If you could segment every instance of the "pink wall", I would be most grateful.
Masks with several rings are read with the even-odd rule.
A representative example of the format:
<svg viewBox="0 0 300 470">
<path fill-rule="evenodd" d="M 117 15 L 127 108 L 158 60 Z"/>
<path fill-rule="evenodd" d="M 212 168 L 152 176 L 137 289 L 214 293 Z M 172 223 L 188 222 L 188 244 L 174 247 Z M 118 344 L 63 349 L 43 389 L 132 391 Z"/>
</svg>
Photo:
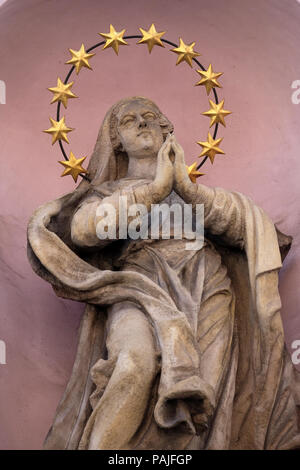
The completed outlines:
<svg viewBox="0 0 300 470">
<path fill-rule="evenodd" d="M 285 262 L 281 277 L 282 311 L 288 347 L 294 339 L 300 339 L 299 303 L 300 227 L 298 204 L 300 192 L 299 177 L 300 165 L 299 142 L 300 107 L 291 102 L 291 83 L 300 77 L 299 46 L 300 42 L 300 6 L 296 0 L 197 0 L 139 0 L 106 2 L 97 0 L 9 0 L 0 9 L 0 79 L 7 83 L 7 104 L 0 105 L 1 203 L 0 261 L 1 265 L 1 317 L 0 339 L 7 343 L 7 365 L 0 365 L 0 448 L 40 448 L 70 373 L 76 347 L 76 335 L 83 306 L 58 299 L 50 287 L 32 272 L 26 258 L 26 224 L 35 207 L 75 188 L 71 178 L 59 178 L 63 168 L 56 161 L 62 158 L 57 144 L 51 148 L 49 136 L 40 132 L 49 125 L 48 116 L 54 116 L 55 105 L 50 106 L 50 94 L 45 88 L 56 85 L 57 76 L 64 78 L 69 68 L 63 63 L 70 58 L 67 48 L 78 49 L 83 41 L 87 47 L 99 41 L 98 32 L 108 32 L 110 21 L 119 30 L 126 26 L 128 34 L 139 34 L 138 27 L 148 28 L 153 20 L 159 30 L 167 30 L 166 38 L 176 43 L 180 34 L 186 42 L 195 41 L 204 66 L 212 63 L 216 71 L 223 71 L 221 98 L 225 97 L 225 108 L 235 112 L 227 120 L 227 128 L 220 129 L 226 156 L 216 158 L 215 166 L 205 165 L 206 175 L 202 180 L 205 184 L 240 191 L 248 195 L 267 211 L 281 230 L 294 237 L 293 248 Z M 74 91 L 81 99 L 71 101 L 66 112 L 67 123 L 77 130 L 71 134 L 71 150 L 78 156 L 91 153 L 102 118 L 110 105 L 122 97 L 139 94 L 153 98 L 174 122 L 177 137 L 185 149 L 187 161 L 191 163 L 200 150 L 194 141 L 206 139 L 209 121 L 199 113 L 208 109 L 205 89 L 193 86 L 199 76 L 185 64 L 175 67 L 176 55 L 158 47 L 149 55 L 145 46 L 135 46 L 135 41 L 130 41 L 130 47 L 122 47 L 118 58 L 112 50 L 99 51 L 91 61 L 94 71 L 83 70 L 75 82 Z"/>
</svg>

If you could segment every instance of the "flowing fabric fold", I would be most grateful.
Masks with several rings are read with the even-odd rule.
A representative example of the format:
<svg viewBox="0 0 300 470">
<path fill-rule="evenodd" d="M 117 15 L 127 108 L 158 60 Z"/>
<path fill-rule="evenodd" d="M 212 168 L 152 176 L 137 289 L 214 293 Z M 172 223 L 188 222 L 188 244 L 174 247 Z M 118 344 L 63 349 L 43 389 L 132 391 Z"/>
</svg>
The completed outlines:
<svg viewBox="0 0 300 470">
<path fill-rule="evenodd" d="M 223 392 L 216 404 L 216 398 L 207 383 L 203 384 L 199 375 L 200 366 L 195 326 L 190 315 L 194 308 L 193 303 L 184 305 L 182 312 L 167 292 L 140 272 L 100 270 L 77 256 L 48 226 L 51 220 L 59 214 L 64 203 L 63 198 L 44 205 L 35 212 L 28 226 L 29 258 L 35 271 L 53 285 L 55 291 L 59 296 L 87 303 L 94 309 L 103 308 L 113 303 L 128 300 L 137 304 L 148 317 L 155 330 L 162 353 L 162 361 L 158 400 L 155 409 L 155 418 L 160 427 L 167 429 L 180 423 L 183 409 L 179 401 L 198 398 L 201 404 L 205 396 L 208 408 L 217 406 L 213 426 L 206 442 L 206 448 L 293 448 L 300 445 L 295 403 L 290 374 L 286 373 L 290 365 L 290 358 L 286 355 L 280 313 L 280 299 L 278 291 L 278 272 L 281 262 L 275 227 L 266 214 L 243 195 L 215 188 L 216 196 L 205 222 L 206 228 L 232 245 L 245 250 L 246 258 L 240 253 L 228 256 L 228 250 L 221 248 L 222 258 L 227 268 L 237 295 L 236 317 L 239 348 L 234 355 L 227 374 L 228 383 L 223 386 Z M 57 418 L 47 442 L 48 448 L 76 448 L 80 433 L 76 428 L 76 414 L 81 413 L 81 431 L 86 419 L 78 407 L 76 413 L 70 410 L 69 433 L 57 439 L 53 430 L 65 429 L 63 423 L 67 408 L 70 385 L 58 410 Z M 77 399 L 83 404 L 82 397 L 86 395 L 86 383 L 81 383 Z M 86 365 L 92 365 L 95 351 L 90 350 L 84 360 Z M 177 371 L 184 356 L 185 362 L 178 380 Z M 216 431 L 219 422 L 224 431 L 223 439 Z M 278 439 L 279 432 L 282 428 L 288 430 Z M 70 384 L 78 374 L 75 367 Z M 186 421 L 186 425 L 193 433 L 192 424 Z M 285 413 L 281 412 L 283 399 L 285 403 Z M 88 330 L 90 335 L 93 321 L 91 321 Z M 99 336 L 104 335 L 100 327 Z M 98 348 L 98 358 L 102 355 Z M 176 333 L 170 335 L 170 329 Z"/>
<path fill-rule="evenodd" d="M 220 188 L 215 188 L 215 201 L 205 221 L 205 227 L 212 230 L 214 234 L 223 235 L 227 241 L 245 250 L 247 262 L 237 267 L 233 256 L 229 257 L 224 252 L 224 258 L 236 288 L 237 297 L 237 319 L 240 341 L 245 347 L 239 349 L 239 360 L 237 374 L 236 394 L 233 407 L 231 447 L 239 449 L 292 448 L 300 445 L 300 436 L 297 424 L 297 416 L 293 389 L 291 360 L 285 350 L 283 329 L 280 313 L 281 303 L 278 288 L 278 272 L 282 264 L 275 226 L 263 210 L 252 203 L 250 199 L 239 193 L 230 193 Z M 282 400 L 285 400 L 285 413 L 278 415 Z M 283 432 L 284 437 L 279 441 L 276 435 Z M 281 396 L 281 389 L 285 388 L 285 396 Z M 276 427 L 273 416 L 277 415 Z M 233 221 L 240 220 L 237 226 Z M 250 295 L 244 294 L 250 291 Z"/>
<path fill-rule="evenodd" d="M 160 426 L 166 428 L 170 427 L 168 411 L 163 409 L 168 406 L 171 394 L 173 401 L 176 397 L 184 400 L 190 398 L 198 398 L 201 403 L 203 399 L 203 387 L 198 377 L 199 359 L 195 334 L 184 312 L 177 309 L 175 304 L 167 293 L 143 274 L 129 271 L 125 272 L 105 270 L 101 271 L 81 259 L 64 244 L 55 233 L 48 231 L 46 224 L 60 211 L 60 201 L 58 200 L 44 206 L 37 210 L 28 226 L 28 238 L 32 252 L 31 260 L 37 272 L 51 282 L 58 296 L 100 306 L 105 306 L 126 300 L 136 303 L 147 315 L 155 330 L 162 353 L 162 360 L 159 390 L 159 404 L 156 410 L 156 418 Z M 187 310 L 193 310 L 193 304 L 186 306 Z M 44 248 L 51 246 L 51 250 Z"/>
</svg>

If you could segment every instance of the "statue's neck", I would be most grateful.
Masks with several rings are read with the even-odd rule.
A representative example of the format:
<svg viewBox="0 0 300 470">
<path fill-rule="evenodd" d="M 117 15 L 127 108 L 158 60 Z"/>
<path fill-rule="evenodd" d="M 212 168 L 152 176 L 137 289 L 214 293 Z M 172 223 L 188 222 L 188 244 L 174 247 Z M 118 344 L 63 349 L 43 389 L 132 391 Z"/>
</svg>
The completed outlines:
<svg viewBox="0 0 300 470">
<path fill-rule="evenodd" d="M 129 158 L 129 162 L 127 174 L 126 176 L 129 177 L 139 178 L 154 179 L 156 173 L 157 159 L 152 156 L 151 157 L 139 158 Z"/>
</svg>

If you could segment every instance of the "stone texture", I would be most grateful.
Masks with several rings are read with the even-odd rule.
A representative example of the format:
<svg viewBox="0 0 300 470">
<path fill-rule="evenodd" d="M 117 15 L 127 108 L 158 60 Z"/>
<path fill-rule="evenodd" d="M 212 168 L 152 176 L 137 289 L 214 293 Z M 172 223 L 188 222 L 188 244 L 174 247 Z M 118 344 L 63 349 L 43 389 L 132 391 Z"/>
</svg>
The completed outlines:
<svg viewBox="0 0 300 470">
<path fill-rule="evenodd" d="M 280 289 L 283 306 L 282 310 L 287 346 L 300 337 L 299 320 L 299 255 L 298 180 L 299 168 L 298 149 L 299 107 L 291 103 L 291 83 L 299 77 L 295 60 L 298 56 L 300 7 L 295 0 L 284 4 L 278 0 L 254 6 L 252 2 L 233 0 L 214 2 L 214 11 L 209 1 L 183 3 L 171 1 L 142 3 L 134 0 L 127 4 L 117 1 L 103 9 L 98 0 L 90 0 L 88 10 L 81 0 L 72 1 L 72 14 L 69 13 L 69 2 L 29 0 L 25 3 L 10 0 L 0 9 L 1 77 L 7 83 L 7 104 L 0 106 L 2 159 L 1 180 L 1 307 L 1 337 L 7 344 L 8 364 L 1 368 L 0 411 L 2 424 L 0 431 L 0 448 L 40 448 L 70 374 L 76 349 L 76 335 L 83 306 L 78 303 L 53 297 L 52 289 L 32 273 L 26 259 L 26 227 L 28 219 L 36 206 L 73 188 L 73 181 L 58 177 L 61 171 L 57 161 L 61 156 L 40 131 L 47 126 L 52 107 L 47 108 L 49 93 L 46 88 L 55 84 L 58 75 L 62 77 L 66 74 L 67 47 L 78 48 L 83 41 L 90 45 L 97 41 L 97 32 L 107 30 L 112 18 L 129 32 L 136 31 L 138 26 L 148 27 L 149 18 L 168 31 L 168 38 L 175 41 L 180 34 L 188 41 L 197 40 L 204 66 L 211 61 L 217 70 L 226 72 L 222 80 L 225 101 L 233 112 L 225 135 L 224 146 L 227 156 L 218 160 L 218 165 L 207 169 L 204 183 L 244 192 L 262 206 L 281 229 L 294 237 L 293 247 L 280 272 Z M 199 149 L 194 142 L 207 135 L 206 120 L 200 121 L 199 112 L 207 108 L 207 97 L 194 86 L 193 72 L 187 67 L 174 67 L 174 55 L 158 48 L 150 55 L 140 46 L 124 48 L 117 59 L 111 50 L 96 59 L 95 75 L 84 71 L 75 85 L 80 99 L 68 109 L 71 125 L 77 128 L 71 145 L 80 155 L 90 154 L 100 122 L 108 106 L 119 98 L 137 93 L 151 95 L 175 121 L 177 135 L 186 152 L 187 161 L 191 164 Z M 128 81 L 121 84 L 117 73 L 126 74 Z M 136 67 L 128 67 L 128 63 L 143 66 L 143 72 L 138 72 Z M 136 23 L 135 9 L 139 9 L 140 25 Z M 104 69 L 108 71 L 102 82 L 99 77 Z M 178 94 L 178 88 L 184 84 L 184 93 Z M 255 66 L 257 80 L 252 79 Z M 88 109 L 89 120 L 83 109 Z"/>
<path fill-rule="evenodd" d="M 300 449 L 297 408 L 300 380 L 294 381 L 295 373 L 285 346 L 280 312 L 281 304 L 278 289 L 278 273 L 282 263 L 280 244 L 284 255 L 292 240 L 279 232 L 265 212 L 243 194 L 192 183 L 187 174 L 183 150 L 172 131 L 174 126 L 151 100 L 134 96 L 116 103 L 106 114 L 88 168 L 89 182 L 83 180 L 76 190 L 37 209 L 30 220 L 28 228 L 28 256 L 34 271 L 51 284 L 58 296 L 87 303 L 72 375 L 45 443 L 45 449 L 186 449 L 191 447 L 201 449 Z M 129 204 L 143 204 L 149 212 L 153 203 L 175 202 L 175 194 L 195 211 L 198 203 L 204 205 L 205 244 L 198 250 L 186 250 L 186 239 L 102 240 L 97 237 L 97 224 L 105 217 L 99 215 L 98 207 L 109 203 L 117 212 L 121 195 Z M 111 225 L 115 220 L 109 216 L 107 223 Z"/>
</svg>

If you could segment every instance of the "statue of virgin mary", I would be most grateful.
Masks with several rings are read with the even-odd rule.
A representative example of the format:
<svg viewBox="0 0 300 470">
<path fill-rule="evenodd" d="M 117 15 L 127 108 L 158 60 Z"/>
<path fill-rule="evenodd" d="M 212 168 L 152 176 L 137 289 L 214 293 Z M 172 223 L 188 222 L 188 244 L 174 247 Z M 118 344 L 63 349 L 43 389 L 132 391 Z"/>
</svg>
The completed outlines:
<svg viewBox="0 0 300 470">
<path fill-rule="evenodd" d="M 52 285 L 57 296 L 86 303 L 80 331 L 77 353 L 70 381 L 58 406 L 55 418 L 45 442 L 45 449 L 292 449 L 300 448 L 300 433 L 297 421 L 297 405 L 299 401 L 299 378 L 286 351 L 280 313 L 281 304 L 278 289 L 278 273 L 291 242 L 290 238 L 279 232 L 265 212 L 244 195 L 191 182 L 186 170 L 183 151 L 173 133 L 173 125 L 151 100 L 141 97 L 134 97 L 117 102 L 105 115 L 88 168 L 89 181 L 83 180 L 74 191 L 44 205 L 35 211 L 28 226 L 28 257 L 35 272 Z M 120 196 L 126 197 L 128 204 L 143 204 L 149 212 L 153 204 L 190 204 L 195 212 L 196 204 L 204 204 L 204 245 L 196 250 L 185 250 L 186 239 L 167 239 L 100 239 L 97 234 L 97 224 L 101 219 L 98 208 L 108 203 L 117 209 Z"/>
</svg>

